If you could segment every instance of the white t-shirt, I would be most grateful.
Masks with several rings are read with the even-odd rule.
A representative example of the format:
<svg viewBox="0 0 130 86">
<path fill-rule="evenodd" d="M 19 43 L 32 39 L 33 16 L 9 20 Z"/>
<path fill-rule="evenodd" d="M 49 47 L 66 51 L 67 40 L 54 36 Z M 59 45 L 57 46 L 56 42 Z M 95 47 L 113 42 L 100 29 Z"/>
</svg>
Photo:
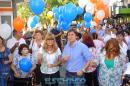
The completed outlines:
<svg viewBox="0 0 130 86">
<path fill-rule="evenodd" d="M 126 43 L 122 42 L 122 45 L 119 44 L 120 48 L 120 50 L 124 55 L 128 55 L 127 54 L 128 47 Z"/>
<path fill-rule="evenodd" d="M 58 48 L 56 52 L 52 54 L 50 54 L 46 52 L 45 51 L 43 48 L 40 48 L 39 53 L 42 54 L 43 57 L 42 58 L 41 68 L 40 68 L 42 73 L 48 74 L 52 74 L 57 72 L 58 70 L 59 72 L 59 66 L 50 68 L 48 68 L 47 64 L 54 64 L 54 63 L 58 58 L 61 54 L 61 52 L 59 48 Z"/>
<path fill-rule="evenodd" d="M 16 42 L 19 42 L 19 45 L 24 44 L 26 44 L 26 42 L 24 38 L 20 38 L 18 41 L 16 38 L 13 37 L 7 41 L 7 47 L 10 49 L 14 46 Z M 14 52 L 13 55 L 15 58 L 18 54 L 18 47 L 17 47 Z"/>
<path fill-rule="evenodd" d="M 127 43 L 128 44 L 130 40 L 130 36 L 125 36 L 125 38 L 124 36 L 125 40 Z"/>
<path fill-rule="evenodd" d="M 110 38 L 111 40 L 111 35 L 107 34 L 103 37 L 103 41 L 106 43 Z"/>
<path fill-rule="evenodd" d="M 7 41 L 7 47 L 10 49 L 14 46 L 16 42 L 19 42 L 19 46 L 21 44 L 26 44 L 26 42 L 24 38 L 20 38 L 18 41 L 16 38 L 13 37 Z"/>
<path fill-rule="evenodd" d="M 126 69 L 124 73 L 125 74 L 130 74 L 130 62 L 126 64 Z"/>
<path fill-rule="evenodd" d="M 104 45 L 103 41 L 96 39 L 98 40 L 93 40 L 94 44 L 96 48 L 97 53 L 100 53 L 101 49 L 105 46 Z"/>
<path fill-rule="evenodd" d="M 43 43 L 44 42 L 41 42 L 41 46 L 39 48 L 38 46 L 36 42 L 37 41 L 31 41 L 29 48 L 32 49 L 32 55 L 33 55 L 36 62 L 37 64 L 37 55 L 40 49 L 41 47 L 42 49 Z"/>
</svg>

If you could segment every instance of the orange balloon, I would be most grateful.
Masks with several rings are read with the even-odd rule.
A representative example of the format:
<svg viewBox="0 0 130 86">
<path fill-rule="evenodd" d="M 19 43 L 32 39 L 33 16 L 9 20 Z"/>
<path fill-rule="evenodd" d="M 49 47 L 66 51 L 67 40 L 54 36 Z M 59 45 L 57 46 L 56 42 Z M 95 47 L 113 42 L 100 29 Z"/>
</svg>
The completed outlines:
<svg viewBox="0 0 130 86">
<path fill-rule="evenodd" d="M 98 1 L 96 0 L 89 0 L 93 3 L 96 3 Z"/>
<path fill-rule="evenodd" d="M 100 0 L 100 1 L 96 3 L 96 9 L 98 10 L 103 9 L 105 5 L 104 4 L 102 0 Z"/>
<path fill-rule="evenodd" d="M 103 9 L 105 13 L 105 18 L 109 17 L 109 7 L 107 6 L 106 5 Z"/>
<path fill-rule="evenodd" d="M 98 26 L 100 24 L 100 20 L 97 20 L 99 19 L 95 16 L 93 20 L 97 23 Z"/>
<path fill-rule="evenodd" d="M 13 26 L 16 31 L 19 32 L 23 29 L 24 25 L 24 20 L 20 17 L 16 17 L 13 21 Z"/>
</svg>

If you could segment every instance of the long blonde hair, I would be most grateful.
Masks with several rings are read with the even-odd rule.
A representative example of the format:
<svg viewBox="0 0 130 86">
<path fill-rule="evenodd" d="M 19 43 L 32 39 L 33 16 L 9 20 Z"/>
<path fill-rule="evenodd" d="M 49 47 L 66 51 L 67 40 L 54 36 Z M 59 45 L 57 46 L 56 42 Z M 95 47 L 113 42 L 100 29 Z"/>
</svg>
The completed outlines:
<svg viewBox="0 0 130 86">
<path fill-rule="evenodd" d="M 47 42 L 47 40 L 54 40 L 52 47 L 53 47 L 53 52 L 56 52 L 58 48 L 57 45 L 54 35 L 52 33 L 48 32 L 45 37 L 45 39 L 43 45 L 43 49 L 47 52 L 48 47 Z"/>
</svg>

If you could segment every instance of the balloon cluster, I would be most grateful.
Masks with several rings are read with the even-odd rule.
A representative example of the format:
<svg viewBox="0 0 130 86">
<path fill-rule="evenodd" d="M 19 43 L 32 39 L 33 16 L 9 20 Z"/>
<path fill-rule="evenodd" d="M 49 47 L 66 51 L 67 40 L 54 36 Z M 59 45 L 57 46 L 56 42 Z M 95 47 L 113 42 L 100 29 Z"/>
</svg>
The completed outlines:
<svg viewBox="0 0 130 86">
<path fill-rule="evenodd" d="M 65 31 L 67 31 L 69 28 L 72 22 L 76 17 L 77 15 L 81 15 L 84 11 L 81 7 L 76 7 L 76 5 L 72 3 L 67 3 L 69 4 L 65 4 L 64 6 L 61 6 L 57 8 L 58 7 L 54 7 L 53 6 L 52 11 L 54 14 L 54 19 L 58 21 L 57 29 L 60 30 L 61 29 Z"/>
<path fill-rule="evenodd" d="M 90 28 L 92 18 L 92 14 L 88 12 L 87 11 L 84 15 L 85 25 L 86 28 Z"/>
<path fill-rule="evenodd" d="M 31 10 L 31 11 L 36 15 L 32 17 L 28 22 L 28 27 L 33 28 L 34 28 L 39 21 L 41 19 L 37 16 L 39 15 L 43 12 L 45 8 L 45 4 L 43 0 L 30 0 L 29 2 L 29 6 Z"/>
<path fill-rule="evenodd" d="M 41 14 L 44 10 L 45 6 L 45 4 L 43 0 L 29 0 L 29 4 L 30 10 L 36 15 L 34 16 L 33 16 L 29 22 L 29 25 L 28 26 L 32 28 L 34 28 L 39 21 L 40 19 L 37 15 Z M 25 23 L 23 19 L 20 17 L 16 17 L 13 21 L 13 26 L 16 31 L 19 32 L 24 28 L 24 23 Z"/>
<path fill-rule="evenodd" d="M 109 14 L 109 5 L 108 7 L 110 0 L 78 0 L 78 3 L 80 7 L 85 9 L 86 13 L 84 14 L 85 26 L 85 27 L 89 27 L 90 23 L 91 22 L 87 23 L 89 22 L 85 19 L 87 18 L 86 15 L 88 15 L 91 19 L 90 14 L 94 17 L 92 18 L 94 22 L 96 22 L 97 25 L 99 25 L 101 21 L 105 18 L 108 18 Z"/>
</svg>

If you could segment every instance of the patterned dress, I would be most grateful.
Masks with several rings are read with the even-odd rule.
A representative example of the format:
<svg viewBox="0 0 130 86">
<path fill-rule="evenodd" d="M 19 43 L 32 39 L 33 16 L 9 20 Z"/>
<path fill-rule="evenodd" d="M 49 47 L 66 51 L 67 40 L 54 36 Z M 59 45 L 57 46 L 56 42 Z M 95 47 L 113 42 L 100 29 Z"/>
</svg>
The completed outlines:
<svg viewBox="0 0 130 86">
<path fill-rule="evenodd" d="M 121 80 L 121 76 L 122 76 L 126 61 L 126 59 L 125 55 L 121 54 L 118 56 L 114 58 L 114 66 L 112 68 L 108 69 L 105 63 L 105 57 L 106 59 L 105 53 L 102 52 L 97 59 L 97 63 L 99 66 L 99 73 L 98 78 L 99 82 L 99 86 L 120 86 L 122 81 Z"/>
</svg>

